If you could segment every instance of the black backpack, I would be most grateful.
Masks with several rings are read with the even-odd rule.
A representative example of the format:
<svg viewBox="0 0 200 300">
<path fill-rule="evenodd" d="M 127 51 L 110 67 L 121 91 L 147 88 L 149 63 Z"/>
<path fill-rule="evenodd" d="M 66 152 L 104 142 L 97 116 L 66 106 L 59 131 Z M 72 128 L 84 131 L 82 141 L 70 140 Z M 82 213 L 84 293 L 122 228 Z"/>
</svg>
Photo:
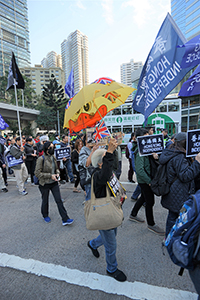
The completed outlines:
<svg viewBox="0 0 200 300">
<path fill-rule="evenodd" d="M 170 191 L 170 186 L 174 183 L 177 178 L 177 177 L 174 178 L 171 184 L 168 182 L 167 177 L 167 163 L 165 164 L 160 164 L 158 167 L 155 175 L 151 182 L 151 188 L 154 194 L 158 196 L 162 196 L 167 195 Z"/>
</svg>

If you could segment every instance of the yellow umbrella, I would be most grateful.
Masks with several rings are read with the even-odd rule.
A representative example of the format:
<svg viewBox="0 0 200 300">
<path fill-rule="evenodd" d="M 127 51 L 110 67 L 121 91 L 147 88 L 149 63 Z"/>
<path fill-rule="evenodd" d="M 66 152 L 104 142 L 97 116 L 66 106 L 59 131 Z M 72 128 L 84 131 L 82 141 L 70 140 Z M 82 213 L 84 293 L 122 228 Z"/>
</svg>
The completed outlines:
<svg viewBox="0 0 200 300">
<path fill-rule="evenodd" d="M 97 83 L 93 83 L 87 86 L 84 86 L 78 94 L 76 94 L 72 100 L 70 107 L 65 111 L 64 124 L 64 128 L 66 127 L 76 132 L 87 127 L 92 127 L 108 113 L 108 112 L 121 105 L 124 104 L 127 98 L 135 89 L 124 84 L 120 83 L 110 80 L 112 82 L 105 84 Z"/>
</svg>

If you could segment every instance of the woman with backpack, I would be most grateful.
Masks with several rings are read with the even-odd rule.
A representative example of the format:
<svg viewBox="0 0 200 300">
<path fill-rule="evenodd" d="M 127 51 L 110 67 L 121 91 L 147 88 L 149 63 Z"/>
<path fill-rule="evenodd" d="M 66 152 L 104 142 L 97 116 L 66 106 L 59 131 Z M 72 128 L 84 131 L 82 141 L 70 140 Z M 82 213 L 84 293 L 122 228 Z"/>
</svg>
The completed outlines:
<svg viewBox="0 0 200 300">
<path fill-rule="evenodd" d="M 168 209 L 168 215 L 166 223 L 166 236 L 167 236 L 174 224 L 179 214 L 179 212 L 183 204 L 188 198 L 189 195 L 195 193 L 195 184 L 194 180 L 200 173 L 200 152 L 196 157 L 193 163 L 191 159 L 186 157 L 186 132 L 179 132 L 175 137 L 175 142 L 169 148 L 165 148 L 162 153 L 159 160 L 160 165 L 167 164 L 167 179 L 170 185 L 170 192 L 166 195 L 162 196 L 161 204 L 164 208 Z"/>
<path fill-rule="evenodd" d="M 150 187 L 151 183 L 152 168 L 149 156 L 140 156 L 138 150 L 137 142 L 133 142 L 133 149 L 135 161 L 135 167 L 137 179 L 139 185 L 141 189 L 141 195 L 140 197 L 135 204 L 132 210 L 130 215 L 129 220 L 140 223 L 144 223 L 144 220 L 137 216 L 138 212 L 144 203 L 145 202 L 146 203 L 145 207 L 146 221 L 147 219 L 148 229 L 149 230 L 156 234 L 160 235 L 164 235 L 164 230 L 160 228 L 157 224 L 155 224 L 153 212 L 154 200 L 154 195 Z M 148 135 L 148 130 L 144 128 L 138 128 L 136 132 L 136 137 L 141 136 Z"/>
</svg>

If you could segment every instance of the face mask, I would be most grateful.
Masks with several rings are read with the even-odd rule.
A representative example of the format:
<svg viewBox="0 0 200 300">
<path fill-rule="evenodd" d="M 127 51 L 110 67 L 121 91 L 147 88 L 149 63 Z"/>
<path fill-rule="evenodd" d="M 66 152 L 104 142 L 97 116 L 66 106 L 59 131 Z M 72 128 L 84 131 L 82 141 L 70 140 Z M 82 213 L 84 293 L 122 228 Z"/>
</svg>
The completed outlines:
<svg viewBox="0 0 200 300">
<path fill-rule="evenodd" d="M 53 155 L 54 153 L 54 149 L 52 147 L 48 149 L 48 151 L 49 155 Z"/>
</svg>

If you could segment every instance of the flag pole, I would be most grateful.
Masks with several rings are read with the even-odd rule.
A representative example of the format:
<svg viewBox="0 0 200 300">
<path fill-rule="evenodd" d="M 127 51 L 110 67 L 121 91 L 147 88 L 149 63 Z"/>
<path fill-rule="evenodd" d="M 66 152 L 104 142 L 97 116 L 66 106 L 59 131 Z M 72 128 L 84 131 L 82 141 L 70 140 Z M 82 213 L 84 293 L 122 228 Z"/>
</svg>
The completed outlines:
<svg viewBox="0 0 200 300">
<path fill-rule="evenodd" d="M 22 105 L 24 108 L 24 90 L 22 88 L 21 92 L 22 90 Z"/>
<path fill-rule="evenodd" d="M 59 110 L 57 110 L 57 114 L 58 128 L 58 132 L 60 138 L 60 125 L 59 114 Z"/>
<path fill-rule="evenodd" d="M 17 83 L 15 77 L 14 79 L 14 83 L 15 97 L 16 101 L 17 113 L 18 122 L 19 132 L 21 144 L 22 147 L 22 143 L 21 128 L 20 121 L 19 110 L 18 106 L 17 91 L 16 85 Z"/>
</svg>

